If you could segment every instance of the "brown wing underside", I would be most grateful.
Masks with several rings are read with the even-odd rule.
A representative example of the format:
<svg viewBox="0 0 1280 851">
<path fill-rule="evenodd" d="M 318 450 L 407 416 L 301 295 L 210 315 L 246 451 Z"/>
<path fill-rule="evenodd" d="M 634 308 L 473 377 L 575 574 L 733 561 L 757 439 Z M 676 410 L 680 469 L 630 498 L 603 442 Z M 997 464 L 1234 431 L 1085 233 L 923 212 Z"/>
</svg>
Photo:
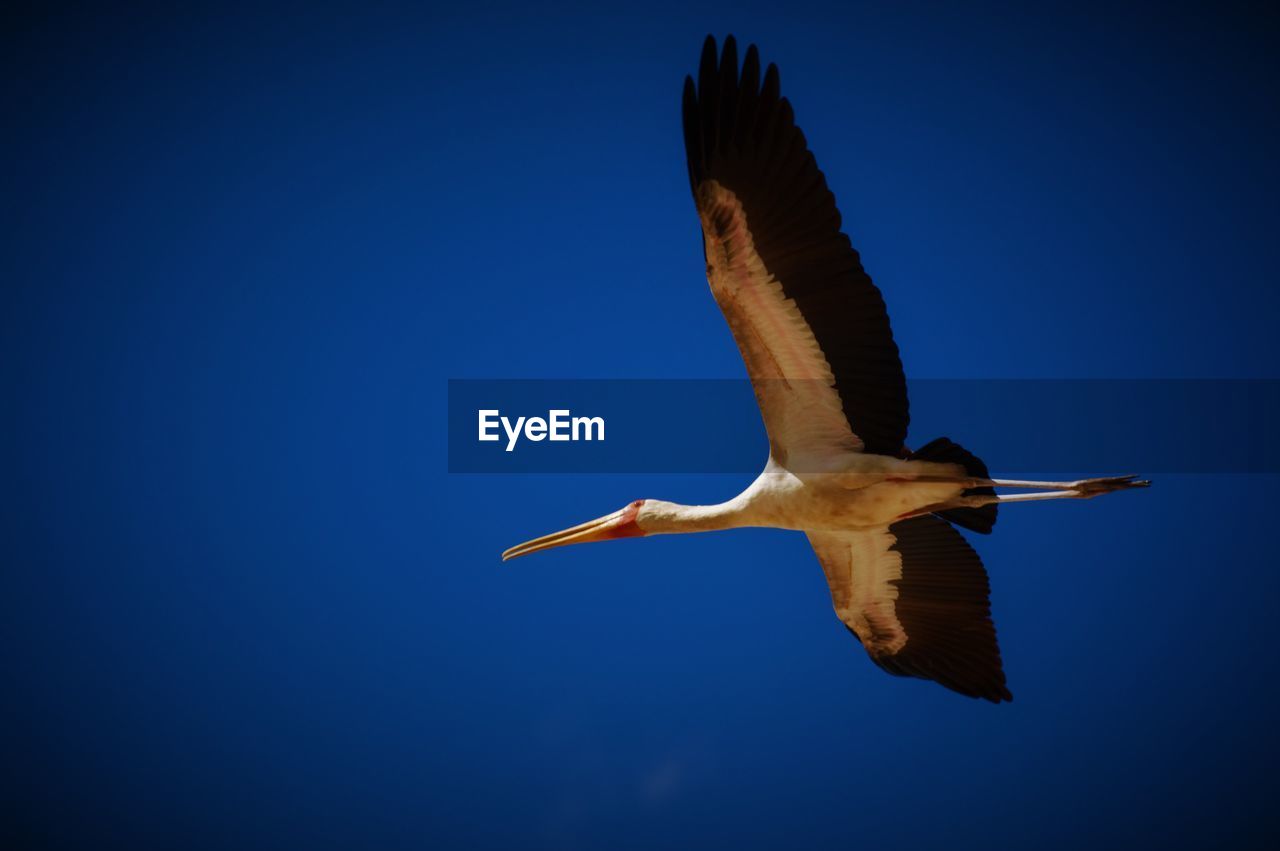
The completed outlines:
<svg viewBox="0 0 1280 851">
<path fill-rule="evenodd" d="M 702 222 L 709 265 L 727 273 L 745 245 L 726 230 L 736 224 L 716 202 L 729 194 L 740 206 L 749 235 L 749 247 L 763 264 L 765 275 L 780 287 L 780 298 L 797 310 L 829 368 L 827 380 L 838 394 L 839 411 L 866 451 L 898 457 L 905 441 L 908 419 L 906 384 L 883 298 L 863 268 L 858 255 L 841 229 L 841 219 L 834 200 L 781 91 L 776 66 L 769 65 L 762 78 L 757 49 L 749 46 L 739 73 L 735 41 L 729 36 L 719 57 L 714 39 L 709 37 L 704 46 L 696 87 L 692 78 L 686 79 L 683 100 L 683 122 L 690 180 Z M 784 358 L 766 362 L 742 346 L 744 335 L 759 336 L 770 351 L 791 345 L 777 336 L 789 332 L 756 313 L 749 299 L 740 304 L 734 331 L 753 381 L 774 377 L 770 369 L 782 365 L 782 379 L 812 380 L 809 374 L 792 375 Z M 728 316 L 727 291 L 713 283 L 713 291 Z M 762 297 L 755 304 L 770 304 Z"/>
<path fill-rule="evenodd" d="M 877 665 L 892 674 L 932 680 L 956 692 L 996 702 L 1013 699 L 1006 684 L 989 602 L 989 581 L 980 559 L 961 534 L 945 521 L 929 515 L 898 522 L 884 529 L 852 533 L 809 533 L 809 537 L 824 569 L 837 613 Z"/>
</svg>

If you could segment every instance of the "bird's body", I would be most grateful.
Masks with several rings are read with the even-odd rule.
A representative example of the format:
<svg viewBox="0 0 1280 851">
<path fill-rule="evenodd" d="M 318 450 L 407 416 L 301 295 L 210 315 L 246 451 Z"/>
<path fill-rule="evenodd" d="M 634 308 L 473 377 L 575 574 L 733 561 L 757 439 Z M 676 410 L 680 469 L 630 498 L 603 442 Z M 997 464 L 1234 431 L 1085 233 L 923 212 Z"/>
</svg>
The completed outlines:
<svg viewBox="0 0 1280 851">
<path fill-rule="evenodd" d="M 841 472 L 793 472 L 771 457 L 762 473 L 741 494 L 724 503 L 711 506 L 674 506 L 680 509 L 695 509 L 699 518 L 708 523 L 719 522 L 714 528 L 769 527 L 803 531 L 853 531 L 882 527 L 941 505 L 955 503 L 965 488 L 965 472 L 946 465 L 857 454 L 844 457 Z M 665 532 L 704 531 L 682 527 L 683 515 L 673 509 L 659 516 L 656 505 L 675 505 L 646 499 L 646 504 L 653 512 L 653 530 Z"/>
<path fill-rule="evenodd" d="M 685 80 L 683 121 L 690 182 L 701 225 L 708 282 L 743 357 L 769 436 L 769 458 L 761 475 L 740 495 L 714 506 L 689 506 L 657 500 L 638 500 L 607 516 L 511 548 L 503 559 L 566 544 L 639 536 L 765 526 L 806 532 L 828 581 L 836 613 L 877 664 L 891 673 L 933 680 L 961 693 L 998 702 L 1009 698 L 989 610 L 987 577 L 981 562 L 955 526 L 986 534 L 995 524 L 998 503 L 1091 496 L 1148 484 L 1131 476 L 1061 482 L 1029 482 L 990 478 L 982 460 L 944 437 L 911 452 L 905 445 L 909 417 L 905 378 L 883 300 L 840 227 L 840 216 L 770 64 L 762 77 L 756 47 L 749 47 L 740 70 L 732 36 L 719 54 L 711 37 L 704 46 L 697 82 Z M 1032 489 L 1032 493 L 997 495 L 996 488 Z"/>
</svg>

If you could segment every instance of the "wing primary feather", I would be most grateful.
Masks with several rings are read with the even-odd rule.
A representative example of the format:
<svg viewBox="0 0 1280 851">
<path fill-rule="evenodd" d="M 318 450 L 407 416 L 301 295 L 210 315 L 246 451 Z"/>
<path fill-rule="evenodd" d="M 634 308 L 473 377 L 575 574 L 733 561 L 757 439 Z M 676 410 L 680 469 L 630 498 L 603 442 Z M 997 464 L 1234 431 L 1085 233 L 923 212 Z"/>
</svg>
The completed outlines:
<svg viewBox="0 0 1280 851">
<path fill-rule="evenodd" d="M 749 45 L 745 55 L 741 76 L 739 80 L 738 100 L 735 109 L 737 124 L 735 128 L 734 143 L 740 149 L 745 149 L 751 137 L 755 122 L 756 106 L 758 102 L 759 72 L 758 52 L 755 45 Z"/>
<path fill-rule="evenodd" d="M 761 89 L 760 98 L 760 108 L 764 123 L 758 123 L 757 137 L 759 149 L 756 155 L 756 161 L 765 163 L 769 161 L 775 141 L 778 135 L 777 130 L 779 115 L 780 86 L 779 75 L 776 65 L 770 63 L 767 67 Z"/>
<path fill-rule="evenodd" d="M 719 111 L 716 43 L 714 37 L 709 35 L 705 41 L 700 64 L 698 84 L 698 104 L 702 119 L 702 144 L 705 158 L 710 162 L 717 148 Z"/>
<path fill-rule="evenodd" d="M 733 36 L 729 34 L 724 41 L 720 64 L 718 98 L 720 118 L 718 123 L 717 154 L 724 156 L 729 154 L 732 137 L 732 131 L 735 126 L 735 111 L 737 100 L 738 70 L 736 48 L 736 42 Z"/>
</svg>

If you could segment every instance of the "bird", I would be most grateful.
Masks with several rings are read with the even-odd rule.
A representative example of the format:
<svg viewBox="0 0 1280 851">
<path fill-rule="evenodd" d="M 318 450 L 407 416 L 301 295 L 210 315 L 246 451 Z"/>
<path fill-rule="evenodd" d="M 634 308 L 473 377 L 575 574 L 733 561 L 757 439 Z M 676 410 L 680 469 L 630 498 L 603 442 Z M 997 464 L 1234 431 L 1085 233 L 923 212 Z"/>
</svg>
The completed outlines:
<svg viewBox="0 0 1280 851">
<path fill-rule="evenodd" d="M 959 529 L 990 534 L 1002 504 L 1062 498 L 1085 499 L 1151 484 L 1133 475 L 1058 481 L 995 480 L 979 457 L 944 436 L 911 451 L 906 444 L 909 414 L 906 380 L 883 298 L 844 232 L 833 195 L 782 92 L 776 64 L 762 69 L 758 49 L 750 44 L 739 66 L 735 38 L 730 34 L 719 51 L 712 35 L 704 41 L 696 78 L 684 78 L 682 120 L 690 186 L 701 228 L 707 280 L 742 356 L 768 434 L 769 454 L 763 471 L 741 494 L 716 505 L 688 505 L 642 498 L 600 518 L 519 544 L 503 552 L 502 561 L 565 545 L 645 536 L 767 526 L 806 533 L 827 581 L 835 614 L 878 666 L 890 674 L 933 681 L 959 694 L 996 703 L 1011 700 L 990 608 L 990 585 L 982 560 Z"/>
</svg>

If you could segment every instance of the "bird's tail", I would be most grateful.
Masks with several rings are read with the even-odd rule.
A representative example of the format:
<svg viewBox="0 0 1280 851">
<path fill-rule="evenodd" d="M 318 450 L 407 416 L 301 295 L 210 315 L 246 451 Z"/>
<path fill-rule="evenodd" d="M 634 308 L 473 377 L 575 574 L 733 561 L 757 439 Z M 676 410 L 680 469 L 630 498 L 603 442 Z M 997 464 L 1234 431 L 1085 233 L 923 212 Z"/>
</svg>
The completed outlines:
<svg viewBox="0 0 1280 851">
<path fill-rule="evenodd" d="M 921 460 L 942 463 L 958 464 L 964 468 L 969 476 L 976 478 L 989 478 L 988 470 L 984 462 L 967 450 L 944 436 L 934 440 L 908 456 L 908 460 Z M 960 507 L 937 512 L 938 516 L 966 529 L 983 534 L 990 534 L 997 520 L 997 507 L 994 502 L 980 507 Z M 966 489 L 962 495 L 994 495 L 994 489 L 985 487 Z"/>
</svg>

